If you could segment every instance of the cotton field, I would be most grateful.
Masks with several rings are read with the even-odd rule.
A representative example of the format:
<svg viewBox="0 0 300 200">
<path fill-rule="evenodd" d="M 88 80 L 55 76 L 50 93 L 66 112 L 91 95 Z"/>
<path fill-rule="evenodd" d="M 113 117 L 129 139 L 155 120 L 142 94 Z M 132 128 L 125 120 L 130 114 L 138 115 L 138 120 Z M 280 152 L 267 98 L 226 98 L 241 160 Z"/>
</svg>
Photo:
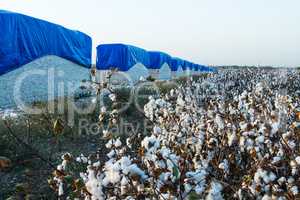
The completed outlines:
<svg viewBox="0 0 300 200">
<path fill-rule="evenodd" d="M 48 182 L 52 189 L 56 192 L 60 199 L 83 199 L 87 200 L 118 199 L 157 199 L 161 200 L 188 199 L 206 199 L 210 200 L 231 199 L 250 199 L 277 200 L 300 199 L 300 191 L 299 173 L 300 165 L 300 107 L 299 103 L 300 83 L 299 72 L 295 69 L 252 69 L 220 69 L 216 74 L 210 74 L 205 78 L 191 79 L 159 98 L 149 97 L 149 101 L 144 107 L 145 118 L 152 124 L 152 130 L 148 135 L 138 134 L 133 134 L 124 141 L 112 134 L 109 128 L 104 131 L 100 139 L 106 139 L 106 145 L 99 149 L 108 152 L 105 159 L 99 156 L 99 152 L 93 152 L 89 155 L 73 155 L 67 152 L 62 156 L 61 161 Z M 120 119 L 117 111 L 110 112 L 104 107 L 100 110 L 99 123 L 106 118 L 113 124 Z M 116 102 L 118 98 L 113 92 L 109 95 L 112 101 Z"/>
</svg>

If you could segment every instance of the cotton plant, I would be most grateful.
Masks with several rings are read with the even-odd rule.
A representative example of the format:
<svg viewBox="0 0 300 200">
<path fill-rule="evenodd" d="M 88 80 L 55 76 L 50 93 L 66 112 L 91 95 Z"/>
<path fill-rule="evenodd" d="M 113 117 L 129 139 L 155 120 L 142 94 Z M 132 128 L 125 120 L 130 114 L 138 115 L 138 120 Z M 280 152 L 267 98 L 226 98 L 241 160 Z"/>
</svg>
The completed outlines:
<svg viewBox="0 0 300 200">
<path fill-rule="evenodd" d="M 150 97 L 148 102 L 144 107 L 145 118 L 151 122 L 153 128 L 148 134 L 129 137 L 124 141 L 112 135 L 109 129 L 103 129 L 103 137 L 106 141 L 106 158 L 102 158 L 96 153 L 87 156 L 81 155 L 76 157 L 68 153 L 62 157 L 62 162 L 54 173 L 49 183 L 60 198 L 73 198 L 98 200 L 105 199 L 211 199 L 295 199 L 300 198 L 300 184 L 299 180 L 300 158 L 299 144 L 300 122 L 300 103 L 298 98 L 290 92 L 296 89 L 299 85 L 286 85 L 291 83 L 277 80 L 272 72 L 265 72 L 260 70 L 239 72 L 227 70 L 200 80 L 190 80 L 188 84 L 184 84 L 168 93 L 157 98 Z M 116 123 L 119 114 L 117 110 L 108 113 L 106 108 L 101 108 L 99 122 L 107 116 L 110 123 Z M 289 72 L 289 78 L 295 79 L 300 75 L 295 72 Z M 111 101 L 116 102 L 118 96 L 110 94 Z M 287 87 L 287 93 L 282 93 L 282 87 Z"/>
</svg>

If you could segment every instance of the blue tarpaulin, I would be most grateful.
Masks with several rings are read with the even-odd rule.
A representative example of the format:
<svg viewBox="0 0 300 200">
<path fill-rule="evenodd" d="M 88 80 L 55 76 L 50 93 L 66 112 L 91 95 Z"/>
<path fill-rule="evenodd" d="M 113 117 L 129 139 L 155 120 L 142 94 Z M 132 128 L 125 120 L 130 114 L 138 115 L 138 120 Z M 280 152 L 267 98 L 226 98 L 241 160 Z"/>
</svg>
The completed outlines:
<svg viewBox="0 0 300 200">
<path fill-rule="evenodd" d="M 143 65 L 147 68 L 148 68 L 150 64 L 149 53 L 145 50 L 134 46 L 122 44 L 106 44 L 102 45 L 97 46 L 97 64 L 96 62 L 97 69 L 102 70 L 107 70 L 112 68 L 116 68 L 120 70 L 121 71 L 127 71 L 131 68 L 138 63 L 144 64 Z"/>
<path fill-rule="evenodd" d="M 216 68 L 215 70 L 214 68 L 202 65 L 200 65 L 200 71 L 207 72 L 216 72 Z"/>
<path fill-rule="evenodd" d="M 160 69 L 165 63 L 169 65 L 170 67 L 171 63 L 171 59 L 172 60 L 171 56 L 168 55 L 168 54 L 161 52 L 153 51 L 149 51 L 150 60 L 149 69 Z"/>
<path fill-rule="evenodd" d="M 186 60 L 182 60 L 182 62 L 181 66 L 184 71 L 186 71 L 188 67 L 188 62 Z"/>
<path fill-rule="evenodd" d="M 170 67 L 171 71 L 177 71 L 179 67 L 177 61 L 177 60 L 172 58 L 171 62 L 170 63 Z"/>
<path fill-rule="evenodd" d="M 199 65 L 199 71 L 205 71 L 206 69 L 207 68 L 203 65 Z"/>
<path fill-rule="evenodd" d="M 102 70 L 108 70 L 113 68 L 117 68 L 121 71 L 127 71 L 135 65 L 139 63 L 143 64 L 147 69 L 160 69 L 163 64 L 167 63 L 172 71 L 177 71 L 181 65 L 183 70 L 193 70 L 207 72 L 214 72 L 214 69 L 207 67 L 203 65 L 199 65 L 176 57 L 172 57 L 165 53 L 156 51 L 147 51 L 143 49 L 134 46 L 122 44 L 105 44 L 97 46 L 97 69 Z"/>
<path fill-rule="evenodd" d="M 192 64 L 193 68 L 194 71 L 199 71 L 199 65 L 194 63 Z"/>
<path fill-rule="evenodd" d="M 49 55 L 55 55 L 69 60 L 86 67 L 91 67 L 92 42 L 91 38 L 87 35 L 78 31 L 69 30 L 61 26 L 25 15 L 12 12 L 0 10 L 0 75 L 6 73 L 30 62 L 38 58 Z"/>
<path fill-rule="evenodd" d="M 185 61 L 185 67 L 190 70 L 194 70 L 193 69 L 194 64 L 188 61 Z"/>
<path fill-rule="evenodd" d="M 185 68 L 184 64 L 185 64 L 184 60 L 183 60 L 179 58 L 172 58 L 171 65 L 171 71 L 176 71 L 179 69 L 180 65 L 184 71 L 184 66 Z"/>
</svg>

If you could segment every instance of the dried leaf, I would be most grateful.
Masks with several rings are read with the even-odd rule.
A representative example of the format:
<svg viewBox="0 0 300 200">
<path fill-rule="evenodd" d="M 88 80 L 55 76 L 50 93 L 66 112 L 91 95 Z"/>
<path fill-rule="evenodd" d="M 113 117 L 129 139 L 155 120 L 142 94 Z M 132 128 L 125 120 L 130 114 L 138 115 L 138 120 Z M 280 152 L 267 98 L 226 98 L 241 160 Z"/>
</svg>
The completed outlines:
<svg viewBox="0 0 300 200">
<path fill-rule="evenodd" d="M 64 127 L 63 123 L 61 119 L 57 119 L 54 123 L 54 133 L 57 135 L 62 134 L 62 133 L 64 129 Z"/>
<path fill-rule="evenodd" d="M 9 168 L 9 166 L 10 168 L 12 164 L 11 160 L 6 157 L 4 157 L 0 156 L 0 170 Z"/>
</svg>

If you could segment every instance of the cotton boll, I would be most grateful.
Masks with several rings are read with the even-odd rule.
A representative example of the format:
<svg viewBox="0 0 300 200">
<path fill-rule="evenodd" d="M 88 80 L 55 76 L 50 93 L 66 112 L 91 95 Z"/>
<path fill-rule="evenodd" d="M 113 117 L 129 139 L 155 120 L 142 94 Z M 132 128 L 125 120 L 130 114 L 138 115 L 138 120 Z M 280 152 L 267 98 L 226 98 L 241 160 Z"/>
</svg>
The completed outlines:
<svg viewBox="0 0 300 200">
<path fill-rule="evenodd" d="M 58 165 L 57 168 L 57 170 L 62 171 L 63 170 L 63 166 L 62 165 Z"/>
<path fill-rule="evenodd" d="M 67 163 L 70 161 L 65 160 L 64 159 L 62 163 L 61 166 L 62 164 L 62 169 L 65 170 L 67 166 Z"/>
<path fill-rule="evenodd" d="M 267 184 L 276 180 L 277 176 L 272 172 L 268 172 L 259 168 L 255 174 L 254 177 L 255 182 L 258 184 L 262 183 L 261 182 L 261 179 Z"/>
<path fill-rule="evenodd" d="M 185 192 L 188 193 L 193 189 L 191 185 L 187 183 L 184 184 Z"/>
<path fill-rule="evenodd" d="M 262 134 L 260 137 L 259 135 L 256 139 L 256 142 L 260 144 L 263 144 L 265 142 L 265 138 Z"/>
<path fill-rule="evenodd" d="M 281 185 L 285 183 L 286 182 L 286 178 L 284 177 L 282 177 L 278 179 L 277 182 Z"/>
<path fill-rule="evenodd" d="M 170 194 L 168 193 L 161 193 L 160 195 L 160 199 L 158 200 L 162 200 L 171 199 L 170 196 Z"/>
<path fill-rule="evenodd" d="M 155 163 L 155 167 L 157 168 L 161 168 L 162 169 L 166 168 L 166 163 L 162 160 L 157 160 Z"/>
<path fill-rule="evenodd" d="M 88 180 L 87 174 L 85 173 L 80 172 L 79 175 L 81 179 L 85 182 L 89 181 Z"/>
<path fill-rule="evenodd" d="M 106 146 L 107 149 L 111 149 L 113 145 L 113 140 L 112 139 L 108 141 L 105 146 Z"/>
<path fill-rule="evenodd" d="M 119 171 L 113 170 L 112 169 L 105 172 L 105 178 L 103 180 L 103 184 L 104 182 L 106 187 L 109 183 L 115 184 L 119 182 L 121 177 Z"/>
<path fill-rule="evenodd" d="M 121 195 L 124 196 L 126 196 L 127 192 L 128 194 L 127 187 L 126 185 L 121 185 L 120 187 L 121 191 Z M 131 198 L 127 197 L 126 200 L 129 199 L 127 200 L 133 199 L 131 196 Z"/>
<path fill-rule="evenodd" d="M 162 173 L 160 176 L 160 180 L 164 181 L 162 182 L 167 182 L 172 179 L 172 175 L 171 172 L 165 172 L 167 173 Z"/>
<path fill-rule="evenodd" d="M 127 151 L 126 147 L 122 147 L 121 149 L 116 150 L 118 155 L 121 156 L 121 155 L 125 155 Z"/>
<path fill-rule="evenodd" d="M 293 177 L 289 177 L 288 180 L 287 180 L 289 184 L 290 184 L 294 183 L 295 179 Z"/>
<path fill-rule="evenodd" d="M 131 150 L 132 147 L 131 140 L 132 139 L 128 138 L 126 140 L 126 144 Z"/>
<path fill-rule="evenodd" d="M 297 156 L 295 159 L 296 162 L 299 166 L 300 164 L 300 156 Z"/>
<path fill-rule="evenodd" d="M 223 186 L 219 183 L 214 181 L 211 184 L 210 191 L 209 189 L 208 194 L 206 197 L 206 200 L 214 200 L 218 199 L 219 200 L 223 200 L 223 195 L 222 197 L 221 191 L 223 190 Z"/>
<path fill-rule="evenodd" d="M 291 135 L 291 132 L 288 131 L 288 132 L 282 134 L 283 139 L 288 140 L 288 139 Z"/>
<path fill-rule="evenodd" d="M 294 141 L 288 141 L 288 145 L 291 149 L 295 149 L 296 145 Z"/>
<path fill-rule="evenodd" d="M 100 167 L 100 163 L 101 165 L 100 161 L 96 161 L 98 162 L 93 163 L 93 167 Z"/>
<path fill-rule="evenodd" d="M 240 137 L 239 145 L 242 149 L 240 150 L 243 150 L 244 146 L 245 148 L 246 138 L 242 136 L 243 137 Z"/>
<path fill-rule="evenodd" d="M 243 122 L 239 124 L 241 125 L 240 126 L 241 130 L 245 131 L 247 129 L 248 125 L 247 123 Z"/>
<path fill-rule="evenodd" d="M 254 177 L 254 181 L 259 184 L 261 181 L 262 171 L 263 170 L 259 168 L 255 174 Z"/>
<path fill-rule="evenodd" d="M 293 195 L 298 195 L 299 193 L 298 187 L 296 186 L 294 186 L 290 189 Z"/>
<path fill-rule="evenodd" d="M 279 185 L 275 184 L 272 186 L 272 190 L 277 193 L 279 193 L 283 191 L 281 190 Z"/>
<path fill-rule="evenodd" d="M 268 184 L 270 181 L 270 177 L 268 176 L 266 171 L 263 171 L 263 174 L 261 174 L 262 180 L 263 178 L 264 183 Z"/>
<path fill-rule="evenodd" d="M 153 133 L 156 134 L 160 134 L 161 132 L 161 128 L 157 126 L 156 125 L 153 129 Z"/>
<path fill-rule="evenodd" d="M 293 168 L 296 168 L 297 166 L 297 162 L 295 160 L 291 160 L 290 162 L 290 166 Z"/>
<path fill-rule="evenodd" d="M 107 130 L 103 130 L 103 137 L 106 138 L 109 136 L 109 131 Z"/>
<path fill-rule="evenodd" d="M 125 156 L 124 156 L 117 162 L 121 165 L 120 166 L 123 171 L 123 173 L 127 175 L 129 171 L 127 170 L 128 166 L 130 166 L 132 162 L 131 161 L 129 157 Z"/>
<path fill-rule="evenodd" d="M 159 106 L 162 107 L 166 106 L 166 102 L 162 99 L 158 99 L 154 102 Z"/>
<path fill-rule="evenodd" d="M 115 143 L 114 144 L 116 148 L 117 146 L 117 148 L 122 146 L 122 143 L 119 138 L 115 141 Z"/>
<path fill-rule="evenodd" d="M 63 160 L 67 160 L 65 161 L 69 160 L 71 160 L 69 159 L 73 156 L 69 153 L 66 153 L 62 155 L 61 158 Z"/>
<path fill-rule="evenodd" d="M 192 100 L 190 96 L 189 95 L 185 97 L 185 102 L 190 103 Z"/>
<path fill-rule="evenodd" d="M 203 194 L 203 193 L 205 190 L 206 189 L 204 185 L 197 185 L 195 188 L 195 192 L 199 195 Z"/>
<path fill-rule="evenodd" d="M 236 143 L 238 139 L 235 133 L 231 133 L 233 134 L 228 134 L 228 145 L 231 146 Z"/>
<path fill-rule="evenodd" d="M 138 175 L 142 180 L 143 178 L 143 180 L 148 178 L 148 177 L 143 170 L 142 170 L 135 164 L 133 164 L 128 167 L 128 168 L 130 175 Z"/>
<path fill-rule="evenodd" d="M 275 156 L 274 158 L 273 156 L 272 164 L 279 162 L 282 158 L 279 156 Z"/>
<path fill-rule="evenodd" d="M 58 196 L 60 196 L 64 195 L 63 183 L 61 180 L 59 183 L 58 192 Z"/>
<path fill-rule="evenodd" d="M 253 148 L 254 142 L 252 139 L 248 138 L 247 140 L 246 138 L 246 146 L 247 150 L 251 150 Z"/>
<path fill-rule="evenodd" d="M 111 100 L 112 101 L 116 101 L 116 95 L 114 94 L 110 94 L 109 97 Z"/>
<path fill-rule="evenodd" d="M 270 172 L 269 175 L 269 180 L 272 182 L 276 180 L 277 176 L 272 172 Z"/>
<path fill-rule="evenodd" d="M 279 122 L 275 122 L 277 123 L 273 123 L 272 126 L 271 133 L 272 135 L 276 133 L 277 131 L 278 133 L 278 131 L 280 127 L 279 128 L 280 124 Z"/>
<path fill-rule="evenodd" d="M 291 174 L 294 176 L 297 175 L 298 171 L 298 169 L 296 168 L 292 168 Z"/>
<path fill-rule="evenodd" d="M 223 162 L 219 164 L 219 166 L 218 167 L 223 170 L 224 170 L 225 173 L 229 173 L 229 164 L 227 160 L 225 160 L 227 159 L 223 160 Z"/>
<path fill-rule="evenodd" d="M 178 97 L 177 100 L 177 105 L 184 107 L 186 105 L 184 100 L 180 97 Z"/>
<path fill-rule="evenodd" d="M 262 200 L 272 200 L 272 197 L 266 194 L 262 197 Z"/>
<path fill-rule="evenodd" d="M 278 154 L 277 152 L 277 156 L 281 156 L 280 157 L 284 156 L 284 152 L 283 149 L 279 149 Z"/>
<path fill-rule="evenodd" d="M 168 159 L 171 152 L 169 148 L 163 147 L 160 149 L 160 152 L 163 158 Z"/>
<path fill-rule="evenodd" d="M 86 158 L 82 153 L 80 157 L 82 163 L 88 163 L 88 158 Z"/>
<path fill-rule="evenodd" d="M 160 145 L 160 141 L 154 136 L 153 135 L 149 137 L 145 137 L 141 144 L 143 148 L 144 147 L 150 154 L 150 152 L 154 152 Z"/>
<path fill-rule="evenodd" d="M 115 156 L 116 152 L 113 150 L 112 150 L 107 154 L 108 158 L 113 158 Z"/>
<path fill-rule="evenodd" d="M 124 175 L 121 181 L 121 186 L 125 186 L 129 184 L 129 181 L 128 180 Z"/>
<path fill-rule="evenodd" d="M 118 120 L 117 122 L 117 119 L 113 118 L 112 121 L 113 124 L 117 124 Z"/>
<path fill-rule="evenodd" d="M 217 114 L 216 117 L 215 122 L 218 126 L 219 129 L 224 129 L 224 124 L 223 120 L 220 116 L 220 115 Z"/>
<path fill-rule="evenodd" d="M 101 113 L 106 113 L 107 109 L 105 106 L 102 106 L 101 109 Z"/>
<path fill-rule="evenodd" d="M 104 200 L 102 189 L 102 185 L 99 179 L 97 179 L 95 172 L 95 171 L 90 168 L 89 170 L 88 168 L 88 180 L 85 185 L 87 190 L 91 195 L 92 199 Z"/>
<path fill-rule="evenodd" d="M 269 193 L 269 192 L 271 188 L 269 184 L 267 185 L 265 185 L 264 188 L 264 192 Z"/>
</svg>

